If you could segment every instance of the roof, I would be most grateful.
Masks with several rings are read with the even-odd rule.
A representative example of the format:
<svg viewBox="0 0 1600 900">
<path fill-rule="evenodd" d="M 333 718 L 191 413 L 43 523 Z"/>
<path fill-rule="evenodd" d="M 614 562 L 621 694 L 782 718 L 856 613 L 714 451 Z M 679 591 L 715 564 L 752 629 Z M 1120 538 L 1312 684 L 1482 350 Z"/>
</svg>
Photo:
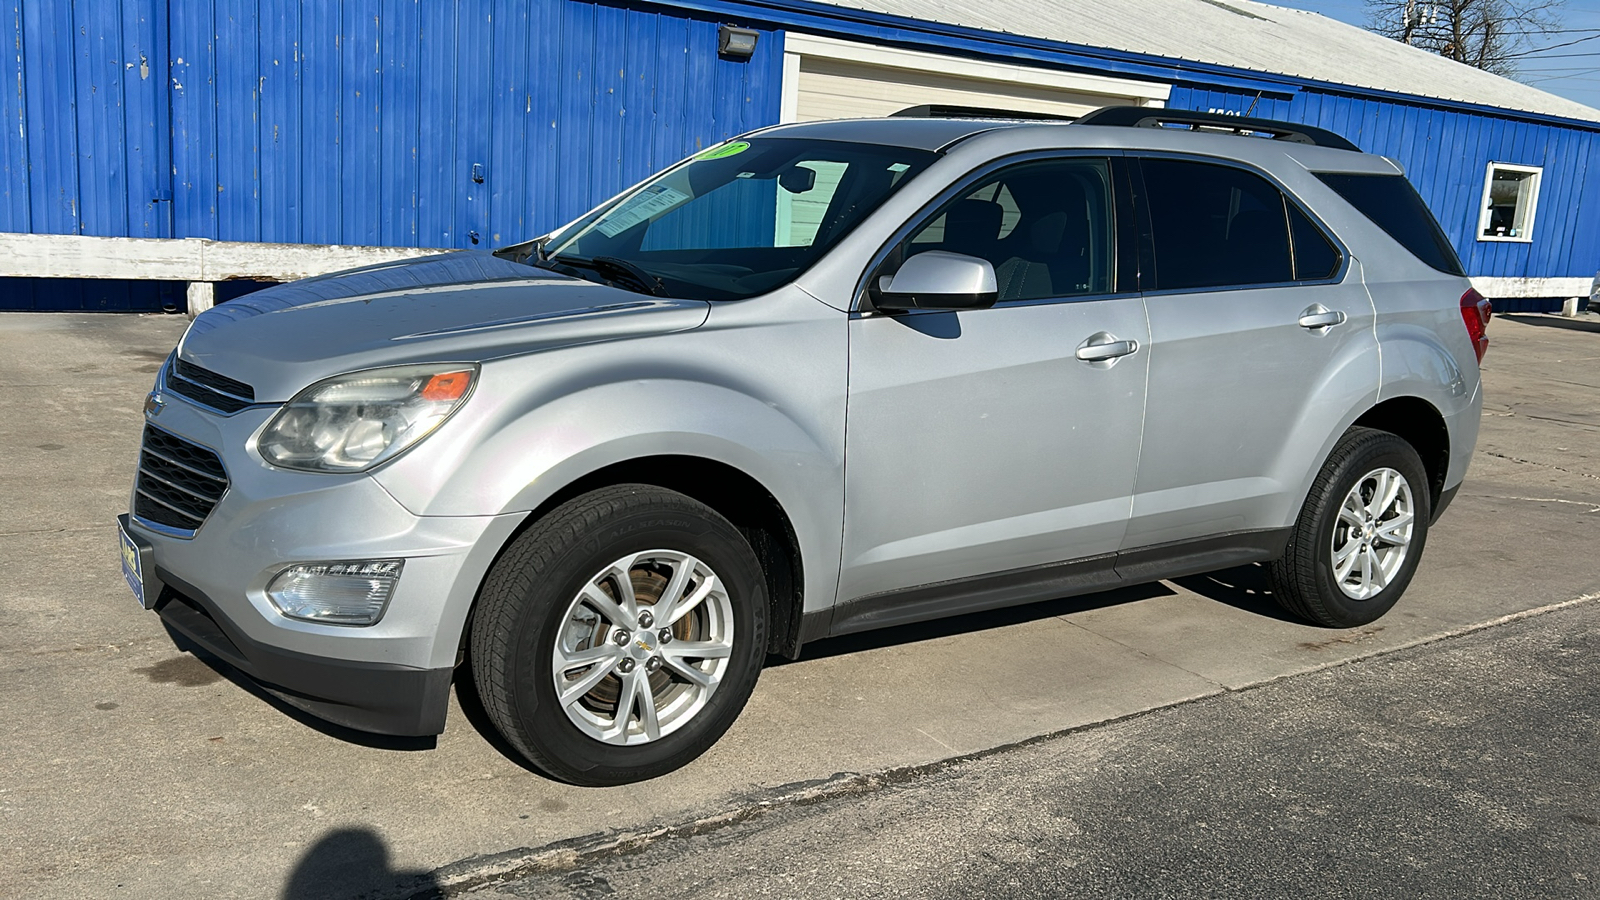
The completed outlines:
<svg viewBox="0 0 1600 900">
<path fill-rule="evenodd" d="M 838 119 L 773 126 L 759 131 L 760 136 L 778 138 L 801 137 L 814 139 L 891 145 L 934 152 L 956 141 L 974 134 L 1018 123 L 1005 121 L 952 118 L 883 118 L 879 119 Z"/>
<path fill-rule="evenodd" d="M 1191 61 L 1390 92 L 1469 103 L 1600 123 L 1600 111 L 1518 82 L 1453 61 L 1325 16 L 1246 0 L 984 0 L 822 0 L 829 5 L 1053 41 Z"/>
</svg>

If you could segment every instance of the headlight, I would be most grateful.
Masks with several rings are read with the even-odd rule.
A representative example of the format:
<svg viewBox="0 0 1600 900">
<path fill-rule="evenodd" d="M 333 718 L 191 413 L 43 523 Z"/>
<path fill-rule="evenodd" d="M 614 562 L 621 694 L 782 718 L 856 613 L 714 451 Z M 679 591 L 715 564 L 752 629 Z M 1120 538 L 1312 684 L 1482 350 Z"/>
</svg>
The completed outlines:
<svg viewBox="0 0 1600 900">
<path fill-rule="evenodd" d="M 401 366 L 336 376 L 313 385 L 292 399 L 268 424 L 258 441 L 258 450 L 268 462 L 281 467 L 316 472 L 361 472 L 397 455 L 424 438 L 458 408 L 467 397 L 479 367 L 458 365 Z"/>
</svg>

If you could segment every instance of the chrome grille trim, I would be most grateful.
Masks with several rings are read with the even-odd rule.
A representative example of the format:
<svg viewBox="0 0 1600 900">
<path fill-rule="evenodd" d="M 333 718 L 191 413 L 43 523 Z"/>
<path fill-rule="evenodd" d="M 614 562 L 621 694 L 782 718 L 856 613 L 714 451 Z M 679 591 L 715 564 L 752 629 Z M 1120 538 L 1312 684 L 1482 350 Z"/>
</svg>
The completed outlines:
<svg viewBox="0 0 1600 900">
<path fill-rule="evenodd" d="M 144 433 L 135 488 L 133 516 L 143 524 L 163 533 L 178 537 L 193 537 L 230 486 L 226 471 L 219 456 L 211 449 L 147 424 Z"/>
<path fill-rule="evenodd" d="M 227 485 L 227 478 L 215 476 L 192 467 L 170 457 L 153 450 L 146 446 L 144 452 L 162 461 L 183 469 L 194 474 Z"/>
<path fill-rule="evenodd" d="M 180 359 L 174 358 L 166 374 L 166 387 L 173 392 L 209 409 L 225 414 L 235 413 L 255 403 L 254 391 L 251 386 L 211 371 Z"/>
</svg>

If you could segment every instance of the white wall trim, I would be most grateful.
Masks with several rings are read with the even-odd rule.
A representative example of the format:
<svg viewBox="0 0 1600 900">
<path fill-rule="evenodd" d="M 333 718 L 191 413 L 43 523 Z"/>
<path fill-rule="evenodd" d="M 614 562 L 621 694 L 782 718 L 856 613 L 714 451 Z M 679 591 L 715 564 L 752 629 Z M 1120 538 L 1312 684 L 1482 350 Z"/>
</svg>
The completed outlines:
<svg viewBox="0 0 1600 900">
<path fill-rule="evenodd" d="M 1568 298 L 1589 297 L 1596 288 L 1596 279 L 1581 277 L 1503 277 L 1477 276 L 1471 278 L 1472 285 L 1482 295 L 1492 300 L 1499 298 Z"/>
<path fill-rule="evenodd" d="M 371 247 L 367 246 L 284 244 L 218 241 L 197 238 L 157 239 L 14 233 L 0 233 L 0 277 L 137 279 L 210 282 L 243 279 L 287 281 L 362 266 L 417 257 L 447 251 L 435 249 Z"/>
<path fill-rule="evenodd" d="M 795 36 L 791 34 L 785 34 L 785 40 L 781 81 L 780 124 L 795 123 L 798 119 L 798 106 L 801 57 L 799 53 L 790 50 Z"/>
<path fill-rule="evenodd" d="M 287 281 L 364 266 L 413 258 L 448 251 L 430 249 L 335 245 L 315 245 L 217 241 L 197 238 L 157 239 L 14 233 L 0 233 L 0 277 L 83 278 L 190 281 L 187 296 L 191 316 L 211 307 L 213 282 L 243 279 Z"/>
<path fill-rule="evenodd" d="M 1171 85 L 1167 84 L 1076 73 L 879 46 L 789 31 L 785 34 L 783 93 L 784 112 L 790 112 L 790 94 L 798 95 L 799 58 L 803 56 L 824 58 L 894 69 L 939 73 L 991 82 L 1013 83 L 1081 93 L 1102 94 L 1127 98 L 1136 105 L 1163 107 L 1170 96 Z"/>
</svg>

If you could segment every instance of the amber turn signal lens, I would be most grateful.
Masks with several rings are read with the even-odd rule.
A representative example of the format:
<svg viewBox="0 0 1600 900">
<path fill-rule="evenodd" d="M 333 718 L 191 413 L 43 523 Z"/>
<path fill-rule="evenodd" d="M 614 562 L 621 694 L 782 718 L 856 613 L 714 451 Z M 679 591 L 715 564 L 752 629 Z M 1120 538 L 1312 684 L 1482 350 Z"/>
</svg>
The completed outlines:
<svg viewBox="0 0 1600 900">
<path fill-rule="evenodd" d="M 427 401 L 453 401 L 462 397 L 470 384 L 472 374 L 469 370 L 432 375 L 420 391 L 420 398 Z"/>
</svg>

